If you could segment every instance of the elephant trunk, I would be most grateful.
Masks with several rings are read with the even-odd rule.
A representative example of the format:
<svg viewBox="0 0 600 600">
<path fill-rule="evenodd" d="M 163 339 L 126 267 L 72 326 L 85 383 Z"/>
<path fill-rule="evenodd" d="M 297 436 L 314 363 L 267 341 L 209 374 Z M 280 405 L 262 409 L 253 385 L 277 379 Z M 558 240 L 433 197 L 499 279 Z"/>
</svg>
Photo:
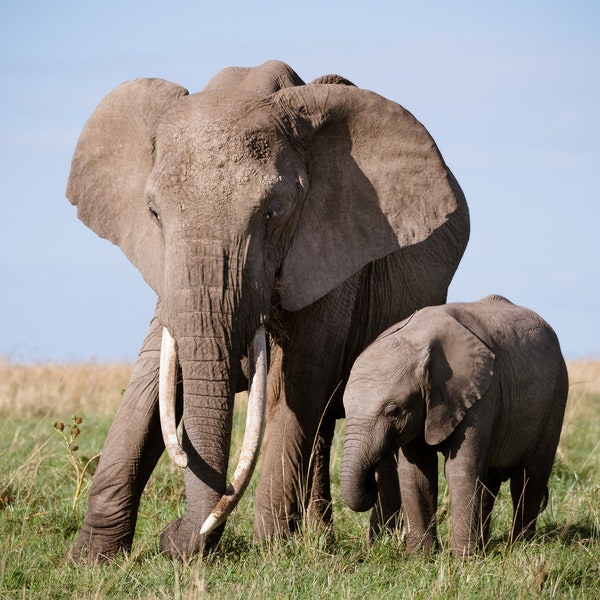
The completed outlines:
<svg viewBox="0 0 600 600">
<path fill-rule="evenodd" d="M 204 535 L 209 534 L 222 524 L 238 503 L 249 483 L 257 460 L 264 429 L 266 402 L 267 367 L 265 330 L 263 325 L 257 331 L 248 351 L 249 364 L 253 374 L 249 378 L 250 383 L 246 427 L 238 462 L 226 494 L 219 501 L 203 525 L 200 532 Z M 176 432 L 175 385 L 175 376 L 177 359 L 174 339 L 164 327 L 161 350 L 159 402 L 161 425 L 165 446 L 170 457 L 176 466 L 184 469 L 188 464 L 188 456 L 181 446 Z"/>
<path fill-rule="evenodd" d="M 343 456 L 340 474 L 340 487 L 343 500 L 353 511 L 362 512 L 368 510 L 376 503 L 378 490 L 376 480 L 375 469 L 381 458 L 381 453 L 376 451 L 372 448 L 373 440 L 365 433 L 365 429 L 347 420 Z"/>
<path fill-rule="evenodd" d="M 233 375 L 225 341 L 211 336 L 208 341 L 203 338 L 178 336 L 176 329 L 174 335 L 177 340 L 177 352 L 183 380 L 183 428 L 182 449 L 176 450 L 178 456 L 183 458 L 188 466 L 184 471 L 186 494 L 186 504 L 183 516 L 168 526 L 161 538 L 162 548 L 174 556 L 187 556 L 208 548 L 218 541 L 220 534 L 216 534 L 208 538 L 200 533 L 201 526 L 221 497 L 225 493 L 233 408 Z M 172 420 L 172 429 L 164 432 L 172 448 L 174 444 L 175 425 Z"/>
<path fill-rule="evenodd" d="M 219 501 L 201 528 L 201 534 L 209 534 L 222 524 L 238 503 L 249 483 L 256 464 L 264 430 L 267 392 L 267 352 L 264 326 L 261 326 L 257 331 L 248 352 L 249 365 L 252 370 L 249 379 L 249 395 L 247 413 L 246 427 L 238 462 L 226 494 Z"/>
<path fill-rule="evenodd" d="M 172 555 L 187 556 L 210 547 L 218 541 L 222 528 L 215 531 L 223 522 L 239 498 L 252 473 L 263 424 L 255 427 L 252 445 L 252 455 L 237 482 L 233 505 L 227 504 L 226 510 L 217 515 L 218 523 L 209 530 L 201 530 L 202 525 L 226 493 L 226 477 L 229 455 L 235 386 L 239 373 L 241 357 L 252 319 L 239 315 L 239 288 L 231 283 L 236 279 L 236 265 L 220 254 L 216 256 L 197 256 L 191 263 L 193 268 L 183 269 L 169 281 L 171 292 L 168 297 L 162 322 L 169 328 L 165 338 L 165 348 L 171 356 L 163 361 L 165 371 L 172 377 L 175 372 L 175 346 L 183 380 L 183 427 L 182 450 L 179 446 L 175 431 L 174 412 L 172 407 L 174 383 L 172 379 L 161 384 L 171 404 L 166 412 L 169 421 L 164 430 L 166 444 L 180 466 L 185 465 L 186 504 L 184 516 L 169 525 L 161 537 L 162 548 Z"/>
</svg>

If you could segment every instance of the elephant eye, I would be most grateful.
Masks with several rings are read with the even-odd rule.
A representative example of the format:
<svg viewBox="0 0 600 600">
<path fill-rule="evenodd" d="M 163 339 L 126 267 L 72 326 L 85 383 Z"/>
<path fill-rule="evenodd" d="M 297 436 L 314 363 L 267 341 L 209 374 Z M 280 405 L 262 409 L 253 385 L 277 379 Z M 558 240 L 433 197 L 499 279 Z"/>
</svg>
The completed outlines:
<svg viewBox="0 0 600 600">
<path fill-rule="evenodd" d="M 384 416 L 387 418 L 397 418 L 401 416 L 403 411 L 401 406 L 390 400 L 383 409 Z"/>
<path fill-rule="evenodd" d="M 161 220 L 160 215 L 153 202 L 149 200 L 148 204 L 148 208 L 149 212 L 152 217 L 159 225 L 161 224 Z"/>
<path fill-rule="evenodd" d="M 271 201 L 265 209 L 264 216 L 266 220 L 271 220 L 276 218 L 284 212 L 283 208 L 283 204 L 279 201 Z"/>
</svg>

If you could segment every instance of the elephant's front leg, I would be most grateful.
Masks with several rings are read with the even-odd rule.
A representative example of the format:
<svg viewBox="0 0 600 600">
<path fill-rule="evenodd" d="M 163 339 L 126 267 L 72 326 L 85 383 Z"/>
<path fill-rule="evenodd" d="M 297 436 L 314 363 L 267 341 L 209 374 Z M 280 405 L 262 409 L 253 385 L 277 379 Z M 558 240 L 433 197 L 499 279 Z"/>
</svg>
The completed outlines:
<svg viewBox="0 0 600 600">
<path fill-rule="evenodd" d="M 269 415 L 263 450 L 260 478 L 255 499 L 255 514 L 254 531 L 256 540 L 269 539 L 274 535 L 283 535 L 296 530 L 310 499 L 310 510 L 313 516 L 319 515 L 326 520 L 330 519 L 329 462 L 329 446 L 331 442 L 329 427 L 318 435 L 319 425 L 327 394 L 318 377 L 302 378 L 294 385 L 288 380 L 275 401 L 275 405 Z M 309 473 L 312 469 L 314 489 L 311 494 Z"/>
<path fill-rule="evenodd" d="M 344 357 L 344 348 L 352 314 L 352 304 L 356 289 L 356 279 L 351 279 L 316 303 L 299 312 L 285 314 L 285 330 L 271 359 L 269 399 L 270 405 L 262 459 L 261 473 L 255 500 L 255 539 L 259 540 L 294 530 L 306 509 L 318 520 L 329 521 L 331 516 L 329 481 L 329 451 L 337 414 L 334 404 L 341 399 L 340 379 Z"/>
<path fill-rule="evenodd" d="M 451 545 L 454 555 L 468 557 L 483 546 L 487 529 L 487 522 L 491 508 L 491 499 L 484 493 L 488 470 L 487 466 L 488 456 L 487 445 L 477 427 L 469 426 L 466 418 L 453 433 L 453 440 L 444 451 L 446 458 L 445 471 L 450 501 L 451 531 Z M 498 491 L 491 485 L 493 491 Z"/>
<path fill-rule="evenodd" d="M 133 370 L 132 375 L 120 407 L 106 439 L 101 458 L 89 491 L 87 510 L 81 531 L 70 551 L 70 555 L 76 559 L 104 560 L 122 550 L 130 549 L 134 533 L 140 496 L 164 448 L 161 432 L 158 411 L 158 376 L 162 328 L 155 314 Z"/>
<path fill-rule="evenodd" d="M 310 522 L 318 525 L 323 524 L 330 525 L 332 521 L 332 509 L 330 469 L 331 447 L 335 429 L 336 418 L 331 412 L 326 410 L 317 433 L 310 462 L 309 479 L 309 492 L 307 516 Z"/>
<path fill-rule="evenodd" d="M 398 530 L 400 523 L 400 517 L 401 497 L 399 485 L 396 456 L 392 452 L 380 462 L 376 469 L 376 477 L 378 492 L 378 499 L 371 512 L 370 516 L 368 536 L 369 542 L 373 543 L 378 536 L 383 532 L 393 533 Z"/>
<path fill-rule="evenodd" d="M 410 553 L 422 548 L 427 554 L 432 550 L 436 542 L 436 519 L 438 488 L 438 466 L 437 451 L 434 447 L 427 445 L 422 434 L 419 438 L 401 448 L 398 453 L 398 472 L 402 501 L 407 550 Z"/>
</svg>

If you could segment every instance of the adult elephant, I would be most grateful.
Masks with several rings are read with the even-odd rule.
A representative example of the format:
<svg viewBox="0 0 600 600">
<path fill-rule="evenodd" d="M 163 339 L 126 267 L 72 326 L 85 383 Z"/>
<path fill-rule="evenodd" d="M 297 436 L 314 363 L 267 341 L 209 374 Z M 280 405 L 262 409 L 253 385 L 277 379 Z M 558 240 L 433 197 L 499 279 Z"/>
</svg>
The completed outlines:
<svg viewBox="0 0 600 600">
<path fill-rule="evenodd" d="M 119 245 L 159 296 L 157 309 L 118 414 L 112 426 L 90 490 L 84 525 L 71 551 L 76 558 L 87 552 L 96 560 L 131 546 L 140 495 L 163 449 L 158 404 L 160 339 L 166 356 L 163 373 L 181 372 L 176 394 L 183 421 L 183 450 L 177 446 L 173 423 L 165 425 L 168 449 L 185 470 L 186 502 L 184 515 L 166 527 L 160 539 L 163 550 L 173 555 L 188 555 L 215 545 L 225 520 L 247 483 L 256 460 L 257 443 L 243 444 L 251 448 L 228 490 L 226 483 L 234 394 L 243 384 L 246 347 L 254 343 L 259 363 L 264 363 L 260 332 L 265 325 L 270 337 L 269 408 L 261 474 L 255 499 L 255 536 L 260 539 L 293 529 L 304 507 L 306 489 L 312 489 L 309 509 L 322 519 L 330 518 L 328 464 L 335 417 L 341 416 L 341 383 L 359 352 L 386 327 L 425 305 L 442 304 L 469 237 L 469 214 L 462 192 L 425 128 L 401 106 L 336 76 L 326 76 L 306 86 L 289 66 L 274 60 L 254 69 L 225 69 L 202 92 L 191 95 L 181 86 L 158 79 L 140 79 L 120 85 L 101 102 L 84 128 L 74 155 L 66 196 L 78 208 L 78 217 L 98 234 Z M 159 384 L 167 397 L 176 388 L 172 379 Z M 311 462 L 315 472 L 310 486 L 306 486 Z M 256 443 L 260 426 L 249 428 Z"/>
</svg>

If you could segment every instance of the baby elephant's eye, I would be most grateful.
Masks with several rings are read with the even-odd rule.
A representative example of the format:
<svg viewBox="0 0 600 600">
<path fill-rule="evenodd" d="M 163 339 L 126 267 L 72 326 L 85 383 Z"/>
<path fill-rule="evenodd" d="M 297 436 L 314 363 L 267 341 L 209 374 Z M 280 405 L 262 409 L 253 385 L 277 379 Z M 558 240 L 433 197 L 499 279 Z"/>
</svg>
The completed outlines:
<svg viewBox="0 0 600 600">
<path fill-rule="evenodd" d="M 392 401 L 390 401 L 385 405 L 383 409 L 383 413 L 386 418 L 397 418 L 401 416 L 403 412 L 402 407 Z"/>
</svg>

